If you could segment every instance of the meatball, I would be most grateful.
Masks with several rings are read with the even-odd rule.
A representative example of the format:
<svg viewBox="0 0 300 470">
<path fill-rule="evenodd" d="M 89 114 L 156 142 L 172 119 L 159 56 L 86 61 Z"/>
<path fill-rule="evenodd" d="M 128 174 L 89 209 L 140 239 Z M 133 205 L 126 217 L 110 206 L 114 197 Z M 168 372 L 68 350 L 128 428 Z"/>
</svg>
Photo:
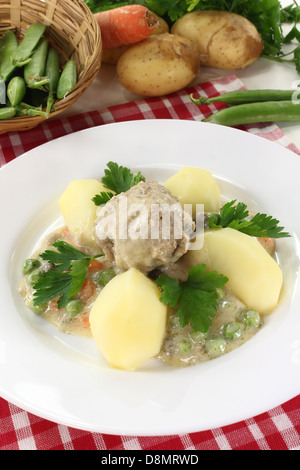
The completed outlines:
<svg viewBox="0 0 300 470">
<path fill-rule="evenodd" d="M 176 262 L 181 256 L 187 252 L 190 236 L 194 229 L 193 221 L 191 215 L 182 209 L 178 199 L 174 196 L 163 186 L 154 181 L 141 182 L 126 192 L 113 197 L 105 206 L 101 207 L 98 211 L 95 227 L 96 236 L 107 260 L 113 262 L 118 269 L 124 270 L 134 267 L 146 273 L 154 269 L 168 266 Z"/>
</svg>

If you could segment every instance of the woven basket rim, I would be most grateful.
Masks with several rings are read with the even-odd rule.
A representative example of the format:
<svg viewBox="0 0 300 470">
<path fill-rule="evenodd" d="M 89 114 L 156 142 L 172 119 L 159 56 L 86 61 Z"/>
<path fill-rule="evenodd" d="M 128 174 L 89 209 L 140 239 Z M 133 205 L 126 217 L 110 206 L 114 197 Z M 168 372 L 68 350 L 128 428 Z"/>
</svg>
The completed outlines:
<svg viewBox="0 0 300 470">
<path fill-rule="evenodd" d="M 0 0 L 0 36 L 8 29 L 13 29 L 17 31 L 17 35 L 21 39 L 23 35 L 21 31 L 25 31 L 29 25 L 35 22 L 40 22 L 46 25 L 45 35 L 53 44 L 60 54 L 62 63 L 66 62 L 69 58 L 75 58 L 77 66 L 78 79 L 73 91 L 61 100 L 57 100 L 55 104 L 55 110 L 50 113 L 49 119 L 57 116 L 69 108 L 88 88 L 98 73 L 101 65 L 102 45 L 100 28 L 93 14 L 87 5 L 81 0 Z M 47 119 L 43 116 L 17 116 L 8 120 L 0 120 L 0 134 L 12 131 L 18 131 L 31 129 Z"/>
</svg>

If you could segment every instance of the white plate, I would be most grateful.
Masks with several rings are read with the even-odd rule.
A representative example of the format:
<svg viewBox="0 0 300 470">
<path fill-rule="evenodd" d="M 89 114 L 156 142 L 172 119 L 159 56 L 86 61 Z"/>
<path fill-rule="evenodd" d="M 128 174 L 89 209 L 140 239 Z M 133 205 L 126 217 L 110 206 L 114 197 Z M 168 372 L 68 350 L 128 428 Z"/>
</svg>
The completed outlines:
<svg viewBox="0 0 300 470">
<path fill-rule="evenodd" d="M 270 409 L 296 396 L 300 391 L 300 331 L 299 246 L 300 222 L 298 204 L 300 200 L 300 157 L 278 145 L 238 130 L 190 121 L 164 120 L 147 120 L 100 126 L 52 141 L 21 156 L 0 170 L 1 231 L 0 236 L 0 389 L 2 397 L 32 413 L 50 420 L 77 428 L 104 433 L 128 435 L 165 435 L 200 431 L 240 421 Z M 279 241 L 279 260 L 284 272 L 284 287 L 280 304 L 274 313 L 266 319 L 266 325 L 251 341 L 227 355 L 204 364 L 176 371 L 152 360 L 140 371 L 127 372 L 111 369 L 100 356 L 92 340 L 64 335 L 25 308 L 17 291 L 22 261 L 29 256 L 45 233 L 62 223 L 58 206 L 58 198 L 72 179 L 101 177 L 106 163 L 111 160 L 135 169 L 141 169 L 147 178 L 155 178 L 162 182 L 184 164 L 209 169 L 218 180 L 223 194 L 230 199 L 236 198 L 279 219 L 293 237 Z"/>
</svg>

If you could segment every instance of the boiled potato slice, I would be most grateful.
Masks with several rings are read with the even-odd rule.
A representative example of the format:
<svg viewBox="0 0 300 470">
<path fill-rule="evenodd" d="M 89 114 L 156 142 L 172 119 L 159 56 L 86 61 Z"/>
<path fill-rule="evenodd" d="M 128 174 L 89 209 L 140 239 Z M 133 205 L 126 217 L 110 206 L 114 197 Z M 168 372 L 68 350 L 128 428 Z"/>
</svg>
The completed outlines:
<svg viewBox="0 0 300 470">
<path fill-rule="evenodd" d="M 120 57 L 117 64 L 117 73 L 120 84 L 129 91 L 142 96 L 160 96 L 172 93 L 181 89 L 188 85 L 195 77 L 198 71 L 200 63 L 199 53 L 196 46 L 189 39 L 167 33 L 152 35 L 142 41 L 130 46 Z"/>
<path fill-rule="evenodd" d="M 167 307 L 159 300 L 161 293 L 156 284 L 135 268 L 130 268 L 129 270 L 117 275 L 106 285 L 97 298 L 90 313 L 91 332 L 99 349 L 110 365 L 114 367 L 127 370 L 136 369 L 149 359 L 156 355 L 160 350 L 165 332 L 167 313 Z"/>
<path fill-rule="evenodd" d="M 283 278 L 281 270 L 279 266 L 274 259 L 270 256 L 257 239 L 230 228 L 222 229 L 206 232 L 204 236 L 204 245 L 202 249 L 197 251 L 189 251 L 186 257 L 187 265 L 206 264 L 208 271 L 215 270 L 225 275 L 229 280 L 227 285 L 240 300 L 245 303 L 247 307 L 258 311 L 259 313 L 264 314 L 271 312 L 277 305 L 282 285 Z"/>
<path fill-rule="evenodd" d="M 92 200 L 95 195 L 105 190 L 104 186 L 98 181 L 94 179 L 86 179 L 82 180 L 75 180 L 71 181 L 59 200 L 59 205 L 66 224 L 70 232 L 72 240 L 80 245 L 91 247 L 95 246 L 96 240 L 94 233 L 94 224 L 96 216 L 97 207 Z"/>
<path fill-rule="evenodd" d="M 198 48 L 202 65 L 231 70 L 243 68 L 253 63 L 261 54 L 264 46 L 262 39 L 255 26 L 249 20 L 244 17 L 231 12 L 223 11 L 208 10 L 188 13 L 176 21 L 171 29 L 171 33 L 181 35 L 193 41 Z"/>
<path fill-rule="evenodd" d="M 221 197 L 219 188 L 215 179 L 209 171 L 200 168 L 184 167 L 182 169 L 166 181 L 164 186 L 173 194 L 177 197 L 182 205 L 187 204 L 193 204 L 193 216 L 195 215 L 196 209 L 196 204 L 204 204 L 204 208 L 205 212 L 218 212 L 220 208 L 220 203 Z"/>
</svg>

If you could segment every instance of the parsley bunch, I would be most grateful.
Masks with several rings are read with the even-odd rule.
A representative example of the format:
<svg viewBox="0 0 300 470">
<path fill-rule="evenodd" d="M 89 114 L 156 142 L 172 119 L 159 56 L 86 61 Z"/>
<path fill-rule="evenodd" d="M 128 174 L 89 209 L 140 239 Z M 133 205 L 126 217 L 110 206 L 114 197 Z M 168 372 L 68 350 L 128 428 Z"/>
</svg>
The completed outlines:
<svg viewBox="0 0 300 470">
<path fill-rule="evenodd" d="M 92 200 L 98 206 L 107 203 L 113 196 L 127 191 L 133 186 L 137 184 L 141 181 L 145 181 L 144 177 L 139 170 L 138 174 L 133 174 L 129 168 L 121 166 L 114 162 L 110 162 L 106 164 L 108 168 L 104 170 L 104 176 L 100 179 L 104 187 L 110 191 L 102 192 L 94 197 Z"/>
<path fill-rule="evenodd" d="M 52 269 L 47 271 L 34 283 L 33 287 L 35 291 L 33 297 L 33 305 L 36 306 L 42 305 L 59 296 L 58 304 L 58 308 L 62 308 L 66 306 L 69 300 L 79 292 L 85 280 L 89 264 L 94 259 L 104 255 L 89 256 L 63 241 L 56 241 L 52 246 L 58 250 L 46 250 L 40 254 L 40 258 L 47 261 L 53 265 Z"/>
<path fill-rule="evenodd" d="M 215 317 L 218 305 L 217 289 L 222 288 L 229 279 L 225 276 L 214 271 L 206 272 L 206 267 L 203 263 L 202 265 L 192 266 L 189 271 L 188 280 L 180 282 L 169 276 L 164 274 L 158 277 L 155 282 L 162 290 L 162 294 L 160 298 L 161 302 L 172 307 L 177 307 L 176 315 L 179 319 L 180 324 L 182 328 L 189 324 L 195 330 L 206 333 L 211 325 L 211 318 Z"/>
</svg>

